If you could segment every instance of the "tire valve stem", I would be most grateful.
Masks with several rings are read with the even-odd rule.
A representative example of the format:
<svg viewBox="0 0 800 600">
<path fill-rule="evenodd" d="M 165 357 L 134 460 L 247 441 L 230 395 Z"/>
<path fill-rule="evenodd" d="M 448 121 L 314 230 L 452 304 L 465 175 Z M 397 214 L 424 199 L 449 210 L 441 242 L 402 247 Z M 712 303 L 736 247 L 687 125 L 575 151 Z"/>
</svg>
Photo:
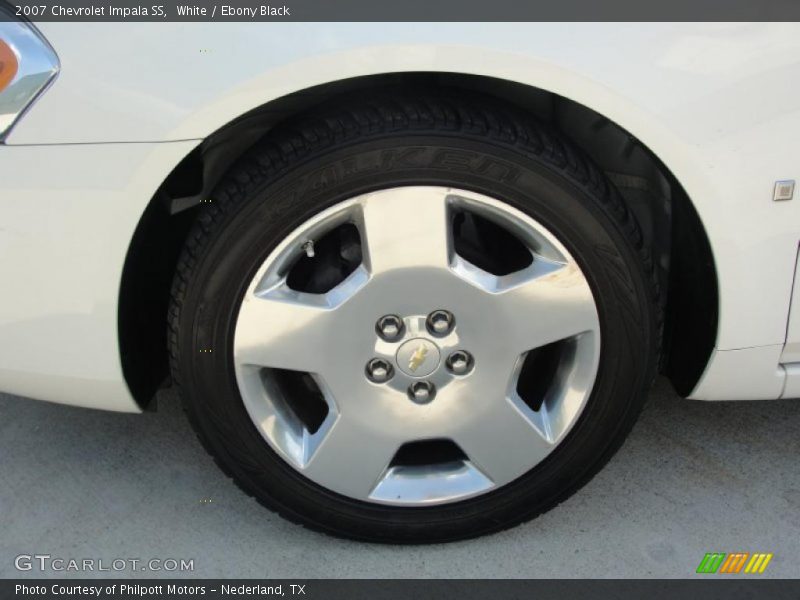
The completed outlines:
<svg viewBox="0 0 800 600">
<path fill-rule="evenodd" d="M 303 243 L 302 248 L 308 258 L 313 258 L 315 255 L 315 251 L 314 244 L 313 240 L 309 240 Z"/>
</svg>

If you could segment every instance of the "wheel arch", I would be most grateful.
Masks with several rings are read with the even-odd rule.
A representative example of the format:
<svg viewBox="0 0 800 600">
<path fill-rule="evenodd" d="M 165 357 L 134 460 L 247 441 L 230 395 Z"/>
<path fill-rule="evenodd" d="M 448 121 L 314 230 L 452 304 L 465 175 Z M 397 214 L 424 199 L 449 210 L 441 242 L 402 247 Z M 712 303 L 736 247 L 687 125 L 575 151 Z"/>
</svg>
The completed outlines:
<svg viewBox="0 0 800 600">
<path fill-rule="evenodd" d="M 169 292 L 179 253 L 198 209 L 230 165 L 277 125 L 321 104 L 384 87 L 398 86 L 407 89 L 429 89 L 433 87 L 456 87 L 471 93 L 481 93 L 519 105 L 540 118 L 551 122 L 595 160 L 619 189 L 642 226 L 659 267 L 660 284 L 666 287 L 665 342 L 661 368 L 682 395 L 689 395 L 703 373 L 716 341 L 719 299 L 716 273 L 711 246 L 698 211 L 678 178 L 646 142 L 598 110 L 553 91 L 523 83 L 479 75 L 432 72 L 405 72 L 354 77 L 314 86 L 274 99 L 234 118 L 208 136 L 172 170 L 144 210 L 129 247 L 122 275 L 118 311 L 118 331 L 123 372 L 129 388 L 139 404 L 145 407 L 167 376 L 167 316 Z"/>
</svg>

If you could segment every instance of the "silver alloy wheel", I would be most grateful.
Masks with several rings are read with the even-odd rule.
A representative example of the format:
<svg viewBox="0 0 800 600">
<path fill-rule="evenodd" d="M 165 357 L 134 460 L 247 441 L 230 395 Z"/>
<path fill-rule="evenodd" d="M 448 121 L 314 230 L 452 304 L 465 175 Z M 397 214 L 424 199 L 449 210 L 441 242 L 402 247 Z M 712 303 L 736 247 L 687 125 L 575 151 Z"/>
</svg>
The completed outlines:
<svg viewBox="0 0 800 600">
<path fill-rule="evenodd" d="M 422 506 L 446 503 L 482 494 L 513 481 L 538 464 L 563 440 L 582 412 L 596 377 L 600 352 L 600 329 L 596 304 L 587 280 L 567 250 L 543 225 L 505 203 L 480 194 L 450 187 L 396 187 L 355 197 L 323 211 L 292 232 L 264 261 L 244 294 L 235 327 L 234 362 L 238 386 L 248 414 L 271 448 L 300 473 L 327 489 L 358 500 L 400 506 Z M 308 244 L 346 222 L 356 225 L 361 239 L 363 262 L 339 284 L 322 294 L 295 291 L 286 280 L 293 265 L 307 252 Z M 498 276 L 478 267 L 454 251 L 452 217 L 458 211 L 469 211 L 502 227 L 524 244 L 533 259 L 527 267 Z M 309 374 L 323 395 L 328 411 L 321 424 L 312 433 L 292 409 L 291 399 L 263 374 L 272 368 Z M 519 396 L 518 381 L 528 352 L 562 340 L 566 347 L 541 405 L 535 411 Z M 395 464 L 393 460 L 403 445 L 426 440 L 449 440 L 463 451 L 463 458 L 434 464 Z M 386 316 L 402 318 L 401 334 L 396 338 L 380 334 Z M 430 317 L 443 310 L 453 321 L 432 331 Z M 368 368 L 376 358 L 379 370 L 390 365 L 392 376 L 369 377 Z"/>
</svg>

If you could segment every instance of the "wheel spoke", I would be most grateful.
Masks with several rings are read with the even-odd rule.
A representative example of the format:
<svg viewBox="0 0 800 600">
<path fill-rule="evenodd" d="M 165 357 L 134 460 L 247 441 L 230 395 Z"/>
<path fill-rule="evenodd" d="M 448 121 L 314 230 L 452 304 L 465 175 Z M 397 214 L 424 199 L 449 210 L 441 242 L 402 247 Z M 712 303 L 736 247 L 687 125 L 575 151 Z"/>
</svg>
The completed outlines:
<svg viewBox="0 0 800 600">
<path fill-rule="evenodd" d="M 234 357 L 238 364 L 307 371 L 314 371 L 325 355 L 321 350 L 330 339 L 329 331 L 335 325 L 333 311 L 324 301 L 324 296 L 286 293 L 282 294 L 248 295 L 244 300 L 240 310 L 234 342 Z"/>
<path fill-rule="evenodd" d="M 400 444 L 396 438 L 379 427 L 373 427 L 369 420 L 361 417 L 353 409 L 342 413 L 322 441 L 308 464 L 303 470 L 304 474 L 319 484 L 346 495 L 358 498 L 367 498 L 372 490 L 386 471 Z"/>
<path fill-rule="evenodd" d="M 503 338 L 512 350 L 522 352 L 583 333 L 599 331 L 599 321 L 592 293 L 587 281 L 573 262 L 556 268 L 547 265 L 543 267 L 535 265 L 516 275 L 519 279 L 494 295 L 497 319 L 503 326 Z"/>
<path fill-rule="evenodd" d="M 446 194 L 442 189 L 416 187 L 412 188 L 401 188 L 365 197 L 362 206 L 362 226 L 365 239 L 365 253 L 371 272 L 376 274 L 395 269 L 428 267 L 445 268 L 449 262 L 450 230 Z"/>
<path fill-rule="evenodd" d="M 454 435 L 455 441 L 466 454 L 470 461 L 498 486 L 509 482 L 520 476 L 545 457 L 554 447 L 535 426 L 527 419 L 505 398 L 498 396 L 494 402 L 485 404 L 481 413 L 463 424 Z"/>
</svg>

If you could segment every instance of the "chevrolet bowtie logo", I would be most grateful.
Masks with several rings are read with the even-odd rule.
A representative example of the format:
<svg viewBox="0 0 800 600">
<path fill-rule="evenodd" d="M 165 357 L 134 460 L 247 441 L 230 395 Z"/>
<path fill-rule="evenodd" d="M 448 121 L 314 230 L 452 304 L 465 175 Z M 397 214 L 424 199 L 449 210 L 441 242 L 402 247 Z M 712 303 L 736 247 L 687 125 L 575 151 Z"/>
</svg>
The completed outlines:
<svg viewBox="0 0 800 600">
<path fill-rule="evenodd" d="M 413 353 L 410 358 L 408 366 L 411 371 L 414 372 L 421 366 L 425 359 L 429 351 L 427 347 L 422 343 Z"/>
</svg>

